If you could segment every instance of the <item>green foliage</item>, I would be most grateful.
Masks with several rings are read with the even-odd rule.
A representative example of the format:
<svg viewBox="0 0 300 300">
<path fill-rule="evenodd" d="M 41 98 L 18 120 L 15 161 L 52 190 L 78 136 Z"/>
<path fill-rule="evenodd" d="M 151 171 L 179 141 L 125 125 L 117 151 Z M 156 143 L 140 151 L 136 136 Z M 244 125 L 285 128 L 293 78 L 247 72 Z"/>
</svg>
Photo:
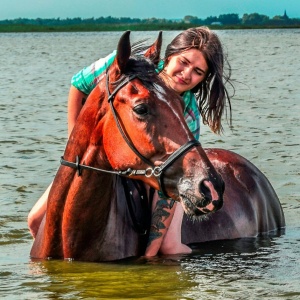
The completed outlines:
<svg viewBox="0 0 300 300">
<path fill-rule="evenodd" d="M 260 15 L 256 13 L 252 13 L 254 14 L 244 14 L 242 18 L 242 24 L 248 25 L 252 25 L 267 24 L 269 20 L 269 17 L 264 15 Z"/>
<path fill-rule="evenodd" d="M 11 20 L 0 20 L 0 32 L 29 32 L 70 31 L 121 31 L 128 30 L 137 31 L 160 30 L 184 30 L 190 27 L 206 25 L 212 28 L 225 29 L 248 28 L 253 28 L 296 27 L 300 27 L 300 19 L 290 19 L 285 12 L 283 16 L 276 16 L 271 19 L 267 16 L 256 13 L 246 14 L 240 19 L 238 15 L 233 13 L 220 15 L 219 17 L 211 16 L 204 19 L 189 15 L 180 20 L 172 20 L 152 18 L 145 19 L 131 18 L 125 17 L 117 18 L 109 16 L 105 17 L 83 19 L 81 18 L 72 18 L 62 19 L 58 18 L 48 19 L 43 19 L 39 18 L 35 19 L 20 18 Z"/>
<path fill-rule="evenodd" d="M 219 16 L 218 21 L 219 22 L 224 25 L 236 25 L 241 23 L 241 19 L 240 21 L 238 14 L 224 14 Z"/>
</svg>

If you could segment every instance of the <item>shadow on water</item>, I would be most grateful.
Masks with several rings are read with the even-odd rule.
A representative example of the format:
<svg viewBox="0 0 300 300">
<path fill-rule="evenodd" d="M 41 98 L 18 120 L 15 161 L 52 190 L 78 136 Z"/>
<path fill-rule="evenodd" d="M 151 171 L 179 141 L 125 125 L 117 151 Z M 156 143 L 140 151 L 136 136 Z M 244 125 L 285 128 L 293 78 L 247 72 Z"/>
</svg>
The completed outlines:
<svg viewBox="0 0 300 300">
<path fill-rule="evenodd" d="M 282 229 L 267 235 L 263 235 L 259 237 L 251 238 L 244 238 L 232 240 L 213 241 L 200 244 L 191 244 L 190 246 L 193 250 L 193 255 L 214 255 L 232 253 L 243 254 L 247 253 L 251 254 L 252 253 L 256 253 L 259 249 L 267 247 L 270 248 L 274 244 L 273 239 L 281 236 L 285 234 L 285 228 Z"/>
<path fill-rule="evenodd" d="M 193 253 L 189 255 L 160 256 L 152 258 L 133 258 L 111 263 L 89 263 L 73 261 L 60 261 L 56 260 L 42 261 L 32 261 L 29 265 L 31 280 L 23 284 L 23 290 L 34 291 L 35 296 L 39 294 L 48 299 L 182 299 L 199 299 L 200 294 L 206 299 L 244 299 L 252 296 L 259 297 L 263 296 L 270 299 L 279 296 L 278 282 L 285 285 L 292 278 L 286 274 L 283 281 L 276 278 L 284 275 L 279 270 L 285 263 L 285 270 L 287 266 L 283 259 L 284 254 L 280 244 L 284 243 L 284 235 L 280 236 L 251 238 L 228 241 L 216 241 L 193 246 Z M 287 291 L 286 296 L 292 297 L 300 293 Z"/>
</svg>

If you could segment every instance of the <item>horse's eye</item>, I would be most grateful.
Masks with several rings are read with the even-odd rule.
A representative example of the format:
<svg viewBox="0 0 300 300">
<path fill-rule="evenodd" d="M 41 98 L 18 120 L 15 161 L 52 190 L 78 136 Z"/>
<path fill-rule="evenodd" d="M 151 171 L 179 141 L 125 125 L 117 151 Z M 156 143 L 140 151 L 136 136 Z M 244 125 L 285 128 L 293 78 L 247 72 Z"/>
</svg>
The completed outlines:
<svg viewBox="0 0 300 300">
<path fill-rule="evenodd" d="M 136 106 L 133 109 L 135 113 L 141 116 L 144 116 L 148 114 L 149 112 L 148 106 L 144 104 L 140 104 Z"/>
</svg>

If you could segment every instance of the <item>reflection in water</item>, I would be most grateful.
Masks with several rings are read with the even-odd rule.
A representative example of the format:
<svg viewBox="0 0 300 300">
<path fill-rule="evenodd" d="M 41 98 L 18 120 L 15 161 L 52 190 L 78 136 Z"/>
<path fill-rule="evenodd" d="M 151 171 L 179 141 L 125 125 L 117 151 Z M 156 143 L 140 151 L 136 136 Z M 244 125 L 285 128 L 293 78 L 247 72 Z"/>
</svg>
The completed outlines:
<svg viewBox="0 0 300 300">
<path fill-rule="evenodd" d="M 129 259 L 114 263 L 90 263 L 70 261 L 34 261 L 29 264 L 30 273 L 32 280 L 23 286 L 23 292 L 29 291 L 55 299 L 61 298 L 68 299 L 199 299 L 199 295 L 206 299 L 214 299 L 220 297 L 228 299 L 244 299 L 253 295 L 262 296 L 269 298 L 278 296 L 279 294 L 287 296 L 300 295 L 297 291 L 281 293 L 282 288 L 296 281 L 295 274 L 283 274 L 281 269 L 288 269 L 286 258 L 295 259 L 300 253 L 294 254 L 290 252 L 284 253 L 281 246 L 287 239 L 285 235 L 281 237 L 266 237 L 204 243 L 200 249 L 194 250 L 192 255 L 176 256 L 162 256 L 149 259 L 145 258 Z M 243 287 L 247 283 L 248 288 Z"/>
<path fill-rule="evenodd" d="M 31 263 L 31 271 L 39 276 L 43 273 L 43 278 L 48 277 L 47 281 L 42 284 L 39 282 L 36 283 L 32 282 L 30 290 L 33 288 L 41 291 L 49 296 L 56 298 L 64 298 L 85 299 L 89 298 L 116 299 L 121 299 L 142 298 L 151 296 L 151 299 L 175 299 L 182 290 L 188 290 L 196 285 L 192 281 L 188 272 L 182 271 L 179 260 L 175 262 L 172 260 L 165 259 L 162 261 L 157 260 L 150 263 L 145 261 L 130 262 L 130 261 L 112 264 L 57 261 L 48 261 Z"/>
</svg>

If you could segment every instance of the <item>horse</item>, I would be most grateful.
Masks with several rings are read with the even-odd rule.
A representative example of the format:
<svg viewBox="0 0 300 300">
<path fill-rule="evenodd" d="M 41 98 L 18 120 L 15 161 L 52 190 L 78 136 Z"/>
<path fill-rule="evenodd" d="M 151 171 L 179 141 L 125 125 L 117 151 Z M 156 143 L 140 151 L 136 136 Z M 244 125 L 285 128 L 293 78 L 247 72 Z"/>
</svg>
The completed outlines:
<svg viewBox="0 0 300 300">
<path fill-rule="evenodd" d="M 281 204 L 275 191 L 267 177 L 253 164 L 248 160 L 240 155 L 231 151 L 223 149 L 210 148 L 205 150 L 208 157 L 217 171 L 223 178 L 226 188 L 223 196 L 224 204 L 221 210 L 217 211 L 213 214 L 204 216 L 200 222 L 195 223 L 191 217 L 185 215 L 182 226 L 182 242 L 193 246 L 194 248 L 201 247 L 200 243 L 219 240 L 230 240 L 244 238 L 255 238 L 261 236 L 278 236 L 285 232 L 285 219 Z"/>
<path fill-rule="evenodd" d="M 145 193 L 141 193 L 141 198 L 146 198 L 141 204 L 127 200 L 132 190 L 123 187 L 135 185 L 134 191 L 141 190 L 141 184 L 137 185 L 132 182 L 143 182 L 154 189 L 159 190 L 165 197 L 181 202 L 187 214 L 199 216 L 220 209 L 223 204 L 224 183 L 220 175 L 216 172 L 200 144 L 192 135 L 183 117 L 183 107 L 181 97 L 165 85 L 156 72 L 155 68 L 159 60 L 162 38 L 161 32 L 156 41 L 146 50 L 144 55 L 132 55 L 129 30 L 123 34 L 118 43 L 116 56 L 113 63 L 88 97 L 79 115 L 66 147 L 48 197 L 47 210 L 32 247 L 30 255 L 34 258 L 72 259 L 86 261 L 109 261 L 142 255 L 145 251 L 148 237 L 150 197 Z M 137 51 L 144 50 L 142 46 L 136 46 Z"/>
<path fill-rule="evenodd" d="M 277 195 L 267 178 L 250 162 L 236 153 L 222 149 L 203 149 L 198 141 L 195 141 L 184 120 L 181 98 L 162 83 L 154 70 L 159 58 L 162 39 L 161 33 L 151 47 L 145 52 L 145 57 L 131 55 L 130 33 L 126 31 L 120 39 L 117 50 L 117 55 L 112 65 L 97 86 L 88 97 L 71 134 L 49 195 L 47 211 L 34 242 L 30 254 L 32 258 L 44 259 L 48 258 L 63 259 L 71 259 L 96 262 L 111 261 L 143 255 L 147 244 L 151 213 L 151 198 L 144 190 L 142 182 L 162 192 L 165 196 L 181 203 L 185 211 L 185 215 L 182 226 L 182 243 L 200 246 L 204 242 L 209 241 L 250 237 L 277 231 L 285 226 L 284 215 Z"/>
</svg>

